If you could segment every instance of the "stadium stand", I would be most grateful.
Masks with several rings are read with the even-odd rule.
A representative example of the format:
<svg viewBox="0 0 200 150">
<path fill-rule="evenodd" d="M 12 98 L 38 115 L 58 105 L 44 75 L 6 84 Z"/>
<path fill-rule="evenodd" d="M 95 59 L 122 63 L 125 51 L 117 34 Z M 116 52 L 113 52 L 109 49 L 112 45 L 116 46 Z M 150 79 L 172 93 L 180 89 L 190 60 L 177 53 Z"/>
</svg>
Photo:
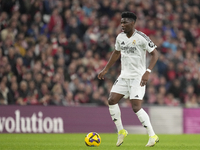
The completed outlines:
<svg viewBox="0 0 200 150">
<path fill-rule="evenodd" d="M 150 77 L 147 87 L 147 91 L 144 99 L 144 103 L 150 105 L 197 107 L 200 106 L 200 35 L 200 1 L 196 0 L 136 0 L 138 1 L 129 0 L 34 0 L 26 1 L 20 0 L 2 0 L 0 4 L 0 105 L 52 105 L 77 106 L 85 104 L 89 104 L 103 106 L 107 105 L 107 98 L 112 85 L 120 71 L 120 64 L 119 60 L 106 76 L 105 80 L 101 81 L 96 78 L 97 74 L 106 64 L 111 53 L 114 48 L 115 38 L 117 34 L 121 32 L 120 21 L 122 11 L 131 11 L 137 14 L 138 18 L 136 26 L 136 29 L 142 31 L 152 39 L 158 47 L 159 55 L 159 59 Z M 125 107 L 130 105 L 128 100 L 123 100 L 120 105 Z"/>
</svg>

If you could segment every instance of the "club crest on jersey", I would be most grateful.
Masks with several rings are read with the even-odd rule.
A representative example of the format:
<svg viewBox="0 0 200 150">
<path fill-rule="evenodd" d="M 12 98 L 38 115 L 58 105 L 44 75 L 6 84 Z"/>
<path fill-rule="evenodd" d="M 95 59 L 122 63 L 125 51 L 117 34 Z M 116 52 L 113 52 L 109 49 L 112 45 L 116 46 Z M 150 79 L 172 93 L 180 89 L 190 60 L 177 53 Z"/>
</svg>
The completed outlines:
<svg viewBox="0 0 200 150">
<path fill-rule="evenodd" d="M 136 40 L 133 40 L 132 44 L 135 45 L 136 44 Z"/>
</svg>

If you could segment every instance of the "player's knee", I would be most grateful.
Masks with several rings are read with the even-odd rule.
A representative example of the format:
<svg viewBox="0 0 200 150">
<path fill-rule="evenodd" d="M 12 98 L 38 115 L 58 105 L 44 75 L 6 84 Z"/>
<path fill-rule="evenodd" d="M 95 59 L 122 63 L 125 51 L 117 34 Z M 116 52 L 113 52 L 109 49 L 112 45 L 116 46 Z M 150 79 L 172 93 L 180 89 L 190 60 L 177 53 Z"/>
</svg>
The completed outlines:
<svg viewBox="0 0 200 150">
<path fill-rule="evenodd" d="M 136 105 L 132 105 L 132 108 L 135 113 L 136 113 L 142 108 L 140 106 Z"/>
<path fill-rule="evenodd" d="M 111 105 L 115 105 L 116 103 L 114 98 L 110 97 L 108 99 L 108 104 Z"/>
</svg>

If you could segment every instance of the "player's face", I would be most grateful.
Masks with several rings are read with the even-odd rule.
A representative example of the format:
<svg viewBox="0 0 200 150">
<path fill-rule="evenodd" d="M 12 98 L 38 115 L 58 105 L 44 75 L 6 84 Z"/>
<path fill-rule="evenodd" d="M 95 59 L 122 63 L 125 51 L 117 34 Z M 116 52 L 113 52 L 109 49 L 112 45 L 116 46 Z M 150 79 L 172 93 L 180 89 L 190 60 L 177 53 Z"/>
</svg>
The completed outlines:
<svg viewBox="0 0 200 150">
<path fill-rule="evenodd" d="M 128 18 L 123 18 L 122 17 L 121 22 L 122 31 L 125 33 L 131 32 L 133 29 L 134 23 L 135 22 Z"/>
</svg>

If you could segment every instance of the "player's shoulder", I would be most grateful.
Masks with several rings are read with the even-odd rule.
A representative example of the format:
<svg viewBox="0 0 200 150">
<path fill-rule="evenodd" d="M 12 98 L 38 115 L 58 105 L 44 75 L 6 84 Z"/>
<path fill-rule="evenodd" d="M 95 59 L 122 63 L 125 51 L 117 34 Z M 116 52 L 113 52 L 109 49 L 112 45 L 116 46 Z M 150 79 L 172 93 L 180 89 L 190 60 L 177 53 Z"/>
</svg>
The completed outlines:
<svg viewBox="0 0 200 150">
<path fill-rule="evenodd" d="M 139 38 L 143 40 L 150 41 L 150 38 L 144 33 L 140 31 L 136 30 L 136 31 L 135 35 L 139 37 Z"/>
<path fill-rule="evenodd" d="M 123 32 L 120 32 L 117 36 L 117 38 L 122 38 L 126 36 L 127 35 Z"/>
</svg>

